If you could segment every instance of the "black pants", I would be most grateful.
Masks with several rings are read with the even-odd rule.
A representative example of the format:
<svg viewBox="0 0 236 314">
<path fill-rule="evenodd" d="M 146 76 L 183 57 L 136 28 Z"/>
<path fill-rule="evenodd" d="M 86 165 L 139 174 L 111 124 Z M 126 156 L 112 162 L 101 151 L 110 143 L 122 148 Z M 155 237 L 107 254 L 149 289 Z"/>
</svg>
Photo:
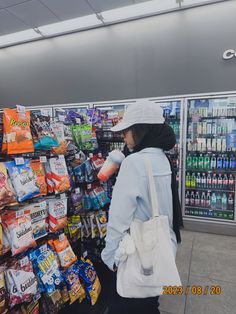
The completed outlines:
<svg viewBox="0 0 236 314">
<path fill-rule="evenodd" d="M 112 273 L 111 276 L 111 283 L 109 296 L 108 303 L 108 314 L 160 314 L 158 307 L 159 306 L 158 299 L 160 297 L 140 298 L 124 298 L 118 295 L 118 294 L 116 290 L 116 273 Z"/>
</svg>

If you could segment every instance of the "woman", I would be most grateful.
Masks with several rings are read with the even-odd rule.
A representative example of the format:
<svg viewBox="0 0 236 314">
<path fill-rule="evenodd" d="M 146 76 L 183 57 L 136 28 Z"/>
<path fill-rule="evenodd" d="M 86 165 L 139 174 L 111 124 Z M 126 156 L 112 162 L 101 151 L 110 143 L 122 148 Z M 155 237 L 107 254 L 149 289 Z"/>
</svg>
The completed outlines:
<svg viewBox="0 0 236 314">
<path fill-rule="evenodd" d="M 151 210 L 148 186 L 148 179 L 144 162 L 144 155 L 148 156 L 151 162 L 155 182 L 160 214 L 168 216 L 169 225 L 173 251 L 176 256 L 177 244 L 177 239 L 180 243 L 180 236 L 179 229 L 182 224 L 182 219 L 180 207 L 178 201 L 178 194 L 176 190 L 174 174 L 172 174 L 170 163 L 164 152 L 173 148 L 176 142 L 175 136 L 173 130 L 165 123 L 161 107 L 157 104 L 145 101 L 140 101 L 135 104 L 129 106 L 125 112 L 123 119 L 120 123 L 111 129 L 113 132 L 123 132 L 124 136 L 124 140 L 128 148 L 132 152 L 122 163 L 113 192 L 109 215 L 109 219 L 107 231 L 106 246 L 102 253 L 102 259 L 109 269 L 115 272 L 119 261 L 115 261 L 115 253 L 122 238 L 129 228 L 133 219 L 136 218 L 145 221 L 151 218 Z M 120 313 L 124 314 L 141 313 L 146 313 L 150 314 L 159 313 L 158 306 L 158 296 L 155 298 L 133 299 L 120 297 L 116 292 L 109 298 L 109 314 L 113 314 Z M 112 291 L 116 290 L 114 278 Z M 173 211 L 173 199 L 175 205 Z"/>
</svg>

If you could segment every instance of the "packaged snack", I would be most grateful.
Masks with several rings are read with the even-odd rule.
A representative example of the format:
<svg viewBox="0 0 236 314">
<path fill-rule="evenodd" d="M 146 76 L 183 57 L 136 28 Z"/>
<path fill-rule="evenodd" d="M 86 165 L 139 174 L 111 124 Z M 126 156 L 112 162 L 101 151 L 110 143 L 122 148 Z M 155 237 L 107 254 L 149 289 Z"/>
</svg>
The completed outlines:
<svg viewBox="0 0 236 314">
<path fill-rule="evenodd" d="M 32 298 L 32 297 L 38 293 L 38 284 L 37 279 L 33 271 L 33 267 L 31 262 L 27 256 L 26 256 L 18 260 L 15 259 L 11 260 L 5 272 L 7 285 L 8 290 L 10 299 L 9 302 L 10 307 L 14 307 L 17 304 L 24 302 L 29 302 Z"/>
<path fill-rule="evenodd" d="M 78 263 L 75 263 L 67 269 L 64 273 L 64 277 L 67 285 L 67 287 L 69 294 L 70 300 L 70 304 L 71 304 L 77 300 L 81 303 L 86 297 L 85 291 L 83 287 L 80 282 L 79 275 L 79 268 Z"/>
<path fill-rule="evenodd" d="M 50 194 L 54 193 L 54 184 L 52 176 L 52 174 L 49 162 L 48 160 L 45 164 L 46 179 L 47 189 L 48 193 Z"/>
<path fill-rule="evenodd" d="M 40 192 L 39 195 L 47 195 L 47 185 L 46 181 L 45 172 L 42 163 L 38 160 L 31 160 L 30 163 L 33 173 L 36 179 L 36 184 Z"/>
<path fill-rule="evenodd" d="M 23 252 L 27 250 L 28 248 L 36 246 L 36 243 L 34 239 L 33 234 L 30 214 L 30 210 L 19 210 L 17 211 L 6 211 L 2 217 L 2 224 L 7 237 L 11 247 L 12 255 L 15 255 Z"/>
<path fill-rule="evenodd" d="M 20 106 L 20 110 L 18 109 L 4 109 L 4 131 L 6 136 L 7 148 L 7 154 L 14 154 L 34 152 L 34 148 L 33 143 L 30 127 L 30 112 L 26 111 L 24 107 Z"/>
<path fill-rule="evenodd" d="M 2 208 L 6 205 L 13 205 L 17 203 L 15 195 L 13 190 L 10 185 L 9 186 L 8 179 L 7 170 L 4 164 L 5 163 L 0 163 L 0 209 Z"/>
<path fill-rule="evenodd" d="M 54 183 L 54 190 L 56 194 L 59 193 L 66 191 L 70 189 L 70 182 L 64 156 L 62 155 L 61 155 L 57 158 L 50 158 L 50 160 L 49 161 L 52 175 L 52 179 Z"/>
<path fill-rule="evenodd" d="M 105 191 L 101 186 L 97 186 L 93 191 L 96 196 L 101 207 L 105 207 L 104 206 L 109 204 L 110 202 L 110 200 L 107 195 Z"/>
<path fill-rule="evenodd" d="M 61 267 L 66 268 L 70 267 L 76 260 L 77 262 L 77 258 L 74 253 L 67 238 L 64 234 L 61 234 L 59 238 L 59 239 L 54 240 L 54 246 L 57 253 L 59 257 L 60 261 Z"/>
<path fill-rule="evenodd" d="M 70 240 L 75 242 L 80 239 L 81 223 L 81 219 L 80 215 L 74 215 L 70 217 L 68 217 L 68 233 L 69 231 Z"/>
<path fill-rule="evenodd" d="M 36 180 L 31 167 L 30 165 L 30 161 L 26 159 L 25 159 L 23 164 L 19 165 L 16 165 L 15 161 L 10 161 L 5 163 L 7 169 L 12 182 L 14 188 L 16 192 L 18 201 L 21 202 L 34 197 L 40 192 L 39 189 L 36 184 Z"/>
<path fill-rule="evenodd" d="M 3 314 L 7 313 L 8 309 L 7 308 L 7 293 L 5 281 L 4 272 L 6 268 L 5 266 L 0 266 L 0 313 Z"/>
<path fill-rule="evenodd" d="M 11 250 L 10 244 L 7 237 L 6 232 L 3 228 L 2 233 L 2 242 L 3 246 L 2 251 L 2 255 L 6 254 L 7 253 Z M 2 229 L 2 225 L 1 223 L 1 227 Z"/>
<path fill-rule="evenodd" d="M 35 144 L 34 145 L 35 149 L 40 150 L 49 150 L 54 147 L 58 147 L 60 145 L 59 144 L 50 124 L 51 120 L 50 116 L 36 115 L 31 112 L 32 128 L 37 136 L 37 140 Z"/>
<path fill-rule="evenodd" d="M 48 225 L 46 221 L 46 220 L 48 216 L 47 208 L 47 204 L 46 201 L 43 201 L 38 203 L 30 205 L 30 213 L 32 225 L 33 235 L 35 240 L 36 240 L 43 237 L 47 235 L 48 231 Z"/>
<path fill-rule="evenodd" d="M 58 263 L 54 253 L 47 244 L 45 244 L 32 251 L 29 254 L 30 260 L 32 261 L 35 272 L 37 276 L 40 280 L 41 286 L 41 292 L 51 293 L 57 289 L 59 289 L 60 286 L 63 280 L 59 267 Z"/>
<path fill-rule="evenodd" d="M 76 213 L 80 213 L 82 211 L 83 207 L 83 193 L 81 189 L 80 188 L 76 188 L 71 194 L 71 200 L 74 210 L 73 212 Z"/>
<path fill-rule="evenodd" d="M 98 211 L 100 212 L 96 213 L 96 220 L 100 236 L 100 238 L 104 238 L 106 236 L 107 230 L 107 217 L 105 212 L 103 211 Z"/>
<path fill-rule="evenodd" d="M 38 299 L 34 300 L 34 299 L 29 303 L 25 303 L 21 305 L 21 310 L 23 314 L 39 314 L 39 301 Z"/>
<path fill-rule="evenodd" d="M 88 221 L 86 216 L 81 216 L 82 229 L 83 233 L 83 237 L 86 237 L 87 238 L 91 236 L 91 229 L 90 222 Z"/>
<path fill-rule="evenodd" d="M 80 149 L 85 150 L 92 150 L 93 147 L 92 146 L 91 140 L 92 136 L 92 125 L 86 124 L 82 125 L 74 125 L 72 126 L 72 130 L 73 138 L 76 143 Z"/>
<path fill-rule="evenodd" d="M 97 197 L 93 190 L 92 189 L 89 193 L 91 202 L 92 209 L 95 210 L 99 210 L 101 207 Z"/>
<path fill-rule="evenodd" d="M 66 285 L 64 284 L 61 290 L 61 294 L 63 301 L 64 304 L 66 304 L 70 299 L 69 293 Z"/>
<path fill-rule="evenodd" d="M 74 174 L 75 178 L 75 180 L 79 183 L 84 183 L 85 181 L 85 167 L 84 162 L 83 164 L 75 166 L 73 169 Z"/>
<path fill-rule="evenodd" d="M 100 152 L 98 155 L 94 155 L 92 159 L 91 160 L 92 166 L 95 171 L 99 171 L 102 167 L 105 161 L 102 157 L 102 155 Z"/>
<path fill-rule="evenodd" d="M 50 232 L 54 232 L 58 230 L 63 229 L 67 224 L 67 199 L 65 198 L 63 199 L 53 199 L 49 200 L 49 230 Z"/>
<path fill-rule="evenodd" d="M 53 122 L 55 123 L 51 123 L 51 127 L 56 137 L 59 144 L 59 146 L 57 147 L 52 148 L 52 153 L 56 154 L 60 154 L 65 155 L 67 147 L 64 134 L 64 124 L 61 122 Z"/>
<path fill-rule="evenodd" d="M 1 222 L 1 216 L 0 219 L 0 256 L 4 255 L 3 254 L 3 232 Z"/>
<path fill-rule="evenodd" d="M 93 212 L 92 215 L 91 213 L 89 217 L 90 221 L 91 231 L 91 235 L 92 239 L 98 237 L 99 237 L 99 232 L 96 220 L 95 214 Z"/>
<path fill-rule="evenodd" d="M 59 289 L 57 289 L 52 292 L 44 295 L 44 299 L 46 303 L 46 310 L 44 313 L 56 314 L 62 309 L 63 305 L 64 305 L 63 300 L 61 293 Z"/>
<path fill-rule="evenodd" d="M 92 204 L 91 199 L 89 192 L 85 190 L 84 193 L 83 202 L 83 206 L 84 210 L 90 210 L 92 208 Z"/>
<path fill-rule="evenodd" d="M 92 165 L 90 159 L 89 159 L 84 162 L 85 172 L 85 182 L 88 183 L 92 183 L 94 180 L 94 173 L 93 173 L 94 171 L 92 167 Z"/>
<path fill-rule="evenodd" d="M 82 258 L 79 261 L 79 274 L 83 281 L 85 285 L 85 289 L 88 300 L 92 302 L 91 303 L 93 306 L 97 301 L 98 298 L 101 291 L 101 287 L 100 282 L 93 265 L 91 261 L 89 259 L 85 260 L 86 259 Z"/>
</svg>

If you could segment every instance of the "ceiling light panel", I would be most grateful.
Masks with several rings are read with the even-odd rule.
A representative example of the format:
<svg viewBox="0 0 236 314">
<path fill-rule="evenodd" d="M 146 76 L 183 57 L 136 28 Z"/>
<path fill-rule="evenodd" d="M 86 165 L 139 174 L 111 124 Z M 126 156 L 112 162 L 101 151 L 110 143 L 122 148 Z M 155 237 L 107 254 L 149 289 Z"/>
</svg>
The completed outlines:
<svg viewBox="0 0 236 314">
<path fill-rule="evenodd" d="M 16 17 L 11 14 L 5 10 L 3 9 L 4 10 L 0 10 L 0 33 L 7 34 L 25 30 L 29 28 L 29 26 L 28 26 L 21 21 Z"/>
<path fill-rule="evenodd" d="M 32 29 L 28 29 L 28 30 L 23 31 L 10 34 L 2 36 L 0 36 L 0 47 L 2 47 L 9 46 L 14 44 L 21 43 L 29 41 L 43 37 L 41 35 L 37 33 Z"/>
<path fill-rule="evenodd" d="M 140 3 L 124 7 L 117 9 L 101 12 L 105 23 L 109 23 L 128 20 L 129 19 L 133 19 L 148 16 L 178 8 L 178 3 L 177 5 L 176 0 L 150 0 L 152 1 L 147 1 Z"/>
<path fill-rule="evenodd" d="M 38 28 L 38 29 L 43 35 L 44 36 L 50 36 L 68 33 L 71 32 L 90 28 L 95 26 L 102 25 L 102 23 L 97 17 L 94 13 L 93 15 L 90 15 L 78 18 L 67 20 L 60 22 L 43 26 Z"/>
</svg>

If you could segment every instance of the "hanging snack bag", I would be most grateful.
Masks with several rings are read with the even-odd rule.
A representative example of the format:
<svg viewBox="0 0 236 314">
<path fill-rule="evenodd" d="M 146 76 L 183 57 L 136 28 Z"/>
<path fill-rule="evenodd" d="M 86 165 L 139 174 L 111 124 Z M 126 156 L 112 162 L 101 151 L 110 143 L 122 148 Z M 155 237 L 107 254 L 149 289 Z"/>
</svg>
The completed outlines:
<svg viewBox="0 0 236 314">
<path fill-rule="evenodd" d="M 45 244 L 34 250 L 32 250 L 29 254 L 30 260 L 32 261 L 35 273 L 40 280 L 41 284 L 41 292 L 51 293 L 60 287 L 60 286 L 63 281 L 63 279 L 54 253 L 47 244 Z"/>
<path fill-rule="evenodd" d="M 29 302 L 32 298 L 34 296 L 38 293 L 38 282 L 36 277 L 33 271 L 33 266 L 27 255 L 19 260 L 15 259 L 11 260 L 5 272 L 7 285 L 10 298 L 9 303 L 10 307 L 14 307 L 17 303 L 18 304 L 25 302 Z"/>
<path fill-rule="evenodd" d="M 49 231 L 51 232 L 55 232 L 58 230 L 65 228 L 67 225 L 67 199 L 65 198 L 63 199 L 50 199 L 49 202 Z"/>
<path fill-rule="evenodd" d="M 92 167 L 92 165 L 90 159 L 89 159 L 84 162 L 85 170 L 85 182 L 88 183 L 92 183 L 94 180 L 94 173 L 93 173 L 94 171 Z"/>
<path fill-rule="evenodd" d="M 45 164 L 46 180 L 47 186 L 47 190 L 49 194 L 55 193 L 54 192 L 54 183 L 52 178 L 52 174 L 49 162 L 48 160 Z"/>
<path fill-rule="evenodd" d="M 17 211 L 6 211 L 2 217 L 2 224 L 9 243 L 11 247 L 12 255 L 15 255 L 23 252 L 27 250 L 28 248 L 36 246 L 36 243 L 34 239 L 33 234 L 30 214 L 30 210 L 19 210 Z"/>
<path fill-rule="evenodd" d="M 68 230 L 70 238 L 70 240 L 75 242 L 80 239 L 81 227 L 81 219 L 80 215 L 75 215 L 68 217 Z"/>
<path fill-rule="evenodd" d="M 31 205 L 30 208 L 30 213 L 32 225 L 33 235 L 35 240 L 36 240 L 43 237 L 47 235 L 48 231 L 48 225 L 46 219 L 47 221 L 48 214 L 47 209 L 47 205 L 46 201 L 41 201 L 43 202 L 36 203 Z"/>
<path fill-rule="evenodd" d="M 39 300 L 34 298 L 33 299 L 30 303 L 25 303 L 21 305 L 21 308 L 22 314 L 39 314 Z"/>
<path fill-rule="evenodd" d="M 92 209 L 95 210 L 99 210 L 100 208 L 100 204 L 96 195 L 92 189 L 89 193 L 92 206 Z"/>
<path fill-rule="evenodd" d="M 36 180 L 31 167 L 30 165 L 30 161 L 26 159 L 25 159 L 23 163 L 24 164 L 16 165 L 15 161 L 9 161 L 5 163 L 5 165 L 7 169 L 14 188 L 16 192 L 17 196 L 19 202 L 22 202 L 28 199 L 35 197 L 40 192 L 39 189 L 36 184 Z"/>
<path fill-rule="evenodd" d="M 84 163 L 80 165 L 74 167 L 73 170 L 75 178 L 78 183 L 84 183 L 85 181 L 85 165 Z"/>
<path fill-rule="evenodd" d="M 47 185 L 46 181 L 45 172 L 42 163 L 38 160 L 31 160 L 30 163 L 33 173 L 36 179 L 36 184 L 40 191 L 39 195 L 47 195 Z"/>
<path fill-rule="evenodd" d="M 52 179 L 54 183 L 54 190 L 56 194 L 64 192 L 70 189 L 70 181 L 66 165 L 64 156 L 62 155 L 61 155 L 57 158 L 50 158 L 50 160 L 49 161 L 52 175 Z"/>
<path fill-rule="evenodd" d="M 31 114 L 31 118 L 33 127 L 35 131 L 33 132 L 37 134 L 37 140 L 35 144 L 34 145 L 35 149 L 40 150 L 49 150 L 54 147 L 58 147 L 59 145 L 58 141 L 52 129 L 50 124 L 51 120 L 50 116 L 36 115 L 32 113 Z"/>
<path fill-rule="evenodd" d="M 86 190 L 85 189 L 83 200 L 83 206 L 84 210 L 90 210 L 92 208 L 92 204 L 90 195 L 88 191 Z"/>
<path fill-rule="evenodd" d="M 67 238 L 64 234 L 59 235 L 59 239 L 54 240 L 54 246 L 57 253 L 59 257 L 60 261 L 61 267 L 66 268 L 70 267 L 76 260 L 77 262 L 77 258 L 74 253 Z"/>
<path fill-rule="evenodd" d="M 95 213 L 92 213 L 92 215 L 91 213 L 89 217 L 90 221 L 91 231 L 91 236 L 93 240 L 94 238 L 99 237 L 99 230 L 97 225 Z"/>
<path fill-rule="evenodd" d="M 67 150 L 67 147 L 64 134 L 64 124 L 61 122 L 53 122 L 52 124 L 51 122 L 51 127 L 56 137 L 59 144 L 59 146 L 57 147 L 52 148 L 52 153 L 56 154 L 60 154 L 65 155 Z"/>
<path fill-rule="evenodd" d="M 97 301 L 98 298 L 101 291 L 101 286 L 100 282 L 93 265 L 91 261 L 89 259 L 85 260 L 86 259 L 82 258 L 79 261 L 79 274 L 83 281 L 85 285 L 85 289 L 88 300 L 92 302 L 91 303 L 93 306 Z"/>
<path fill-rule="evenodd" d="M 82 211 L 83 207 L 83 193 L 81 189 L 80 188 L 76 188 L 71 194 L 70 198 L 71 198 L 72 205 L 74 209 L 73 212 L 76 213 L 80 213 Z"/>
<path fill-rule="evenodd" d="M 8 238 L 6 234 L 6 230 L 3 229 L 2 232 L 2 242 L 3 246 L 2 251 L 2 255 L 4 255 L 10 251 L 11 249 L 10 244 L 8 240 Z M 2 228 L 2 223 L 1 226 Z"/>
<path fill-rule="evenodd" d="M 106 236 L 107 230 L 107 219 L 106 212 L 102 211 L 98 211 L 100 212 L 96 213 L 96 219 L 98 230 L 99 230 L 100 238 L 104 238 Z"/>
<path fill-rule="evenodd" d="M 5 163 L 0 163 L 0 209 L 4 207 L 6 205 L 13 205 L 17 203 L 15 195 L 13 190 L 10 186 L 8 182 L 8 179 L 7 170 L 4 164 Z"/>
<path fill-rule="evenodd" d="M 97 186 L 93 191 L 96 196 L 101 207 L 105 207 L 104 206 L 109 204 L 110 202 L 110 200 L 107 195 L 105 191 L 101 186 Z"/>
<path fill-rule="evenodd" d="M 4 109 L 4 130 L 6 138 L 7 146 L 7 154 L 18 154 L 25 153 L 34 152 L 34 148 L 33 143 L 30 127 L 30 112 L 25 110 L 25 108 L 21 106 L 18 106 L 17 109 Z"/>
<path fill-rule="evenodd" d="M 8 309 L 7 308 L 7 293 L 5 280 L 4 271 L 6 270 L 6 266 L 5 265 L 1 265 L 0 268 L 0 313 L 3 314 L 7 313 Z"/>
<path fill-rule="evenodd" d="M 80 282 L 79 275 L 79 268 L 78 263 L 75 263 L 67 269 L 64 273 L 64 277 L 67 285 L 67 287 L 69 294 L 70 300 L 70 304 L 74 303 L 78 299 L 80 303 L 86 298 L 86 294 L 84 289 Z"/>
</svg>

